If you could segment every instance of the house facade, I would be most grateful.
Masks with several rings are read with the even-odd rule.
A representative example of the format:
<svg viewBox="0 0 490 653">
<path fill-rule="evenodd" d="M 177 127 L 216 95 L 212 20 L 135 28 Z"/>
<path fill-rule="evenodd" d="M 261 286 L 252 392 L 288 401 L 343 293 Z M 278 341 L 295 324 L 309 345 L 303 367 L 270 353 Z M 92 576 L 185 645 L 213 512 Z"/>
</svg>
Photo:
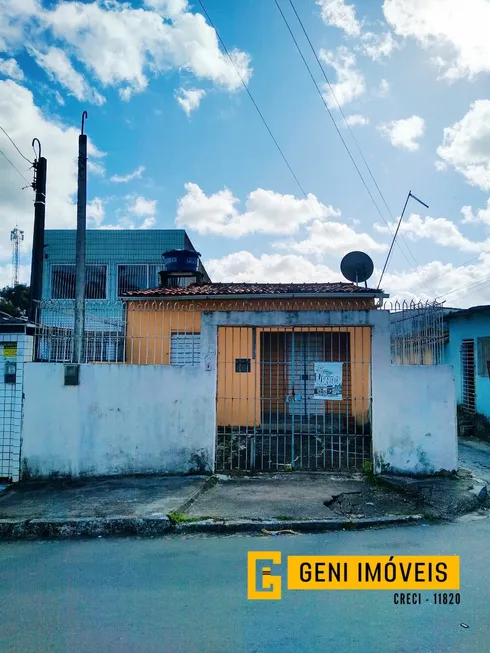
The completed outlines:
<svg viewBox="0 0 490 653">
<path fill-rule="evenodd" d="M 183 288 L 161 288 L 127 293 L 126 362 L 132 364 L 199 368 L 202 357 L 202 336 L 210 313 L 227 316 L 224 324 L 217 324 L 214 351 L 217 374 L 216 399 L 217 469 L 222 470 L 278 471 L 287 467 L 298 469 L 361 469 L 364 462 L 371 459 L 371 328 L 362 321 L 358 322 L 354 315 L 376 310 L 382 292 L 345 283 L 321 284 L 232 284 L 219 283 Z M 323 370 L 326 381 L 337 377 L 337 388 L 325 387 L 321 397 L 317 379 Z M 327 315 L 342 314 L 341 323 L 330 324 Z"/>
<path fill-rule="evenodd" d="M 449 335 L 449 339 L 446 348 L 446 360 L 453 366 L 456 382 L 456 393 L 457 401 L 463 412 L 461 425 L 463 431 L 479 428 L 484 428 L 488 437 L 490 432 L 490 305 L 483 305 L 453 312 L 445 318 Z M 489 423 L 485 425 L 486 419 Z"/>
</svg>

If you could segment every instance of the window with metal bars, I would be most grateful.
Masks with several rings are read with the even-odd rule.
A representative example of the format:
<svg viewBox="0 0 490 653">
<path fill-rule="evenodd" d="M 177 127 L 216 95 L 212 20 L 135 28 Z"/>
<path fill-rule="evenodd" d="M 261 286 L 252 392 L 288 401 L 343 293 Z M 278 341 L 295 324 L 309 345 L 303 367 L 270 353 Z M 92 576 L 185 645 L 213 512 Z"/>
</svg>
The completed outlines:
<svg viewBox="0 0 490 653">
<path fill-rule="evenodd" d="M 484 377 L 489 377 L 490 350 L 490 337 L 482 337 L 477 339 L 478 351 L 478 375 Z"/>
<path fill-rule="evenodd" d="M 124 362 L 124 337 L 122 333 L 108 333 L 104 332 L 88 331 L 85 335 L 82 362 Z M 73 353 L 73 333 L 68 330 L 60 331 L 59 335 L 54 333 L 40 339 L 39 346 L 39 357 L 41 361 L 54 362 L 71 362 Z"/>
<path fill-rule="evenodd" d="M 149 285 L 149 266 L 146 264 L 134 264 L 130 265 L 118 265 L 118 277 L 117 281 L 118 291 L 118 297 L 122 296 L 125 292 L 148 289 Z"/>
<path fill-rule="evenodd" d="M 76 266 L 73 264 L 57 264 L 51 266 L 51 299 L 75 299 L 76 281 Z M 100 264 L 88 264 L 86 270 L 85 299 L 107 299 L 107 266 Z"/>
<path fill-rule="evenodd" d="M 180 367 L 189 366 L 198 366 L 200 363 L 200 334 L 171 334 L 170 363 L 171 365 Z"/>
</svg>

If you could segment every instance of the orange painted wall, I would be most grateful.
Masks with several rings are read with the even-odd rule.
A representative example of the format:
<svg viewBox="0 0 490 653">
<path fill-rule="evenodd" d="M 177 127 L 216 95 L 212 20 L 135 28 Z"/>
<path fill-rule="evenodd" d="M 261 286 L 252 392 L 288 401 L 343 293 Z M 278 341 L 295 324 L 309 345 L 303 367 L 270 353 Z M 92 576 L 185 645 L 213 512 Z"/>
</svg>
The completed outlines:
<svg viewBox="0 0 490 653">
<path fill-rule="evenodd" d="M 170 337 L 172 333 L 199 333 L 201 328 L 201 310 L 210 310 L 333 310 L 346 308 L 346 303 L 332 300 L 253 300 L 218 302 L 209 299 L 191 303 L 194 310 L 182 310 L 182 302 L 127 302 L 126 362 L 131 364 L 168 365 L 170 361 Z M 260 335 L 263 330 L 270 332 L 287 332 L 293 329 L 288 327 L 256 328 L 254 359 L 252 329 L 248 327 L 220 327 L 218 337 L 218 371 L 217 410 L 218 424 L 224 426 L 259 426 L 261 421 Z M 329 332 L 348 332 L 350 336 L 350 412 L 359 419 L 368 419 L 370 404 L 370 388 L 371 332 L 369 327 L 296 327 L 294 331 Z M 234 371 L 236 358 L 251 358 L 251 372 L 245 374 Z M 350 310 L 363 310 L 375 308 L 373 300 L 350 300 L 349 305 Z"/>
<path fill-rule="evenodd" d="M 293 332 L 291 327 L 256 328 L 256 358 L 252 360 L 252 329 L 245 327 L 220 327 L 218 333 L 218 400 L 217 417 L 219 426 L 259 426 L 261 421 L 260 345 L 262 332 L 273 333 L 282 333 Z M 371 389 L 371 327 L 294 327 L 295 333 L 303 332 L 320 333 L 349 333 L 350 337 L 349 384 L 344 381 L 344 391 L 347 395 L 343 408 L 360 423 L 369 419 Z M 251 373 L 245 374 L 235 372 L 235 358 L 251 358 Z M 325 402 L 326 413 L 339 411 L 339 402 Z M 281 359 L 276 352 L 274 365 Z M 281 413 L 280 406 L 276 406 L 277 411 Z M 283 387 L 287 392 L 287 381 Z M 286 409 L 284 396 L 284 411 Z"/>
</svg>

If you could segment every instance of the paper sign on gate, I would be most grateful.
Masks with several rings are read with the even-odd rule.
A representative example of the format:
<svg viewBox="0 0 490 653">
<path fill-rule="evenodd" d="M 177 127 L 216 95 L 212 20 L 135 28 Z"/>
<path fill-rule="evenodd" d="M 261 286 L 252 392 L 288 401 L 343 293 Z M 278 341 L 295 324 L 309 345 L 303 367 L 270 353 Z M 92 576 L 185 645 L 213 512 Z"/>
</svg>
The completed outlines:
<svg viewBox="0 0 490 653">
<path fill-rule="evenodd" d="M 342 400 L 342 383 L 343 363 L 339 362 L 315 362 L 314 367 L 315 377 L 313 398 L 323 400 Z"/>
</svg>

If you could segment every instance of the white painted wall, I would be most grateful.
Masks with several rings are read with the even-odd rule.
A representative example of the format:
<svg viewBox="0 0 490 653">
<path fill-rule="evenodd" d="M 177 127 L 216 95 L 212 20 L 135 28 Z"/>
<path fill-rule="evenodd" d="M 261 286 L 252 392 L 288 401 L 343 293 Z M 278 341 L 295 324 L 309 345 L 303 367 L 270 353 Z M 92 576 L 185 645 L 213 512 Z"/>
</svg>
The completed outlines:
<svg viewBox="0 0 490 653">
<path fill-rule="evenodd" d="M 24 379 L 26 395 L 22 457 L 33 476 L 48 476 L 54 472 L 63 475 L 107 475 L 141 473 L 185 473 L 193 471 L 210 471 L 213 467 L 216 414 L 216 383 L 215 366 L 178 368 L 168 366 L 80 365 L 80 386 L 64 386 L 64 364 L 30 363 L 25 365 Z"/>
<path fill-rule="evenodd" d="M 375 415 L 373 444 L 375 467 L 376 472 L 406 473 L 422 475 L 456 470 L 458 465 L 456 414 L 456 397 L 454 377 L 452 366 L 446 365 L 424 366 L 406 366 L 390 365 L 383 376 L 378 376 L 376 383 L 376 403 L 372 413 Z M 373 368 L 373 387 L 375 382 Z"/>
</svg>

